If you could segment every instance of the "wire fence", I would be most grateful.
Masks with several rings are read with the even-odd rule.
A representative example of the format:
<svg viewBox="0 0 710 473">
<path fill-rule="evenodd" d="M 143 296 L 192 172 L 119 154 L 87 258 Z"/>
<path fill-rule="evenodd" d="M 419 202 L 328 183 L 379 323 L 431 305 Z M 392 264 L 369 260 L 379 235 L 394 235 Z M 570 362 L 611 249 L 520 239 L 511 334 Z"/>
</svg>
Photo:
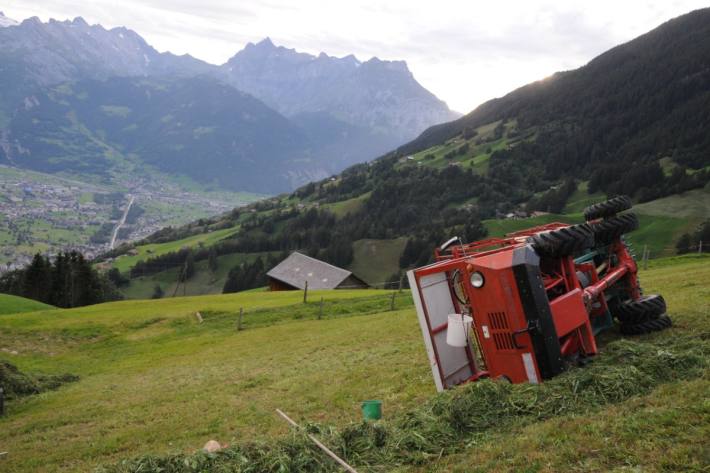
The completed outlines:
<svg viewBox="0 0 710 473">
<path fill-rule="evenodd" d="M 329 298 L 320 294 L 313 300 L 309 300 L 304 290 L 305 302 L 282 306 L 241 306 L 232 310 L 218 310 L 206 309 L 193 312 L 194 320 L 200 325 L 221 329 L 230 327 L 238 331 L 299 320 L 322 320 L 378 314 L 392 312 L 413 306 L 410 291 L 393 291 L 387 294 L 370 295 L 356 298 Z"/>
<path fill-rule="evenodd" d="M 678 246 L 672 247 L 655 248 L 655 251 L 661 252 L 670 250 L 679 255 L 696 253 L 701 254 L 710 250 L 707 244 L 703 246 L 703 241 L 699 241 L 698 243 L 679 247 Z M 640 258 L 635 259 L 640 260 L 643 269 L 648 269 L 648 263 L 651 258 L 651 249 L 647 245 L 643 245 L 642 254 Z"/>
</svg>

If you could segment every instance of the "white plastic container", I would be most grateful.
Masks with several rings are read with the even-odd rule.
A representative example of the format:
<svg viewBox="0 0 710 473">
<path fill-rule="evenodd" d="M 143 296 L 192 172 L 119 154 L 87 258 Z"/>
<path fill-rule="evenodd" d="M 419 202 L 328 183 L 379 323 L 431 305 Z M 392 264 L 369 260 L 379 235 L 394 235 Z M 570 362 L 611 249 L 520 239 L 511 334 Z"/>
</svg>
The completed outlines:
<svg viewBox="0 0 710 473">
<path fill-rule="evenodd" d="M 448 318 L 447 335 L 446 342 L 449 346 L 456 347 L 466 347 L 468 343 L 468 336 L 473 320 L 470 316 L 459 314 L 449 314 Z"/>
</svg>

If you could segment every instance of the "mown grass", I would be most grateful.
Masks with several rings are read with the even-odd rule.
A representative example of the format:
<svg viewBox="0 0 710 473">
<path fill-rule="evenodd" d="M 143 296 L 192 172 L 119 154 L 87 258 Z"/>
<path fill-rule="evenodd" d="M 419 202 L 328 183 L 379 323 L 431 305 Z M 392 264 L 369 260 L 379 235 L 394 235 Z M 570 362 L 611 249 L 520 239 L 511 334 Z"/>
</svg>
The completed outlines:
<svg viewBox="0 0 710 473">
<path fill-rule="evenodd" d="M 386 333 L 391 326 L 406 327 L 411 316 L 405 293 L 396 300 L 396 310 L 390 311 L 389 291 L 312 291 L 309 305 L 302 304 L 303 293 L 256 293 L 108 304 L 88 308 L 4 316 L 0 326 L 0 345 L 20 352 L 15 356 L 0 354 L 26 372 L 45 374 L 69 372 L 80 376 L 82 380 L 57 391 L 10 402 L 7 417 L 0 419 L 0 445 L 11 454 L 3 463 L 4 471 L 86 471 L 103 462 L 142 451 L 191 451 L 213 436 L 226 441 L 284 433 L 283 424 L 271 414 L 278 406 L 300 417 L 345 422 L 358 418 L 358 402 L 371 396 L 390 400 L 392 409 L 401 402 L 403 406 L 424 398 L 430 385 L 416 329 Z M 245 307 L 244 331 L 236 331 L 238 307 Z M 421 357 L 422 374 L 409 371 L 412 358 Z M 391 372 L 382 374 L 378 369 L 381 359 L 389 359 Z M 322 320 L 317 320 L 322 296 L 325 301 Z M 205 320 L 200 325 L 193 313 L 200 310 Z M 348 315 L 378 314 L 358 317 Z"/>
<path fill-rule="evenodd" d="M 201 245 L 208 246 L 237 232 L 239 228 L 235 227 L 192 236 L 184 239 L 161 243 L 141 245 L 136 247 L 137 254 L 133 255 L 124 255 L 120 256 L 114 261 L 113 266 L 121 271 L 127 271 L 139 261 L 171 252 L 178 251 L 183 248 L 192 248 Z"/>
<path fill-rule="evenodd" d="M 407 239 L 403 237 L 390 240 L 383 240 L 365 239 L 354 242 L 353 247 L 353 262 L 349 269 L 357 276 L 361 278 L 371 285 L 377 285 L 377 287 L 383 287 L 381 283 L 386 282 L 391 276 L 399 271 L 399 260 L 406 244 Z"/>
<path fill-rule="evenodd" d="M 686 219 L 664 216 L 654 216 L 643 214 L 636 212 L 639 220 L 639 228 L 626 236 L 626 241 L 634 246 L 635 253 L 639 259 L 642 255 L 644 246 L 649 252 L 650 258 L 657 258 L 676 254 L 675 243 L 682 233 L 688 230 L 688 222 Z"/>
<path fill-rule="evenodd" d="M 29 299 L 24 298 L 17 296 L 5 294 L 0 294 L 0 315 L 7 314 L 20 313 L 53 309 L 53 306 Z"/>
<path fill-rule="evenodd" d="M 187 295 L 191 296 L 198 295 L 221 294 L 229 272 L 233 268 L 241 263 L 254 261 L 257 257 L 267 258 L 269 253 L 239 253 L 224 255 L 217 258 L 218 266 L 216 271 L 209 270 L 207 260 L 195 262 L 195 275 L 187 281 L 187 284 L 180 284 L 178 295 Z M 172 296 L 175 292 L 179 272 L 182 268 L 172 268 L 150 275 L 131 278 L 129 285 L 120 288 L 122 294 L 129 299 L 148 299 L 152 297 L 156 285 L 160 285 L 166 297 Z"/>
<path fill-rule="evenodd" d="M 422 465 L 459 451 L 470 441 L 484 438 L 487 433 L 521 427 L 556 417 L 594 414 L 603 407 L 649 393 L 655 388 L 668 382 L 692 380 L 707 370 L 710 342 L 698 337 L 686 337 L 663 344 L 625 340 L 610 342 L 594 362 L 583 368 L 572 368 L 567 372 L 540 385 L 516 384 L 487 380 L 469 384 L 433 397 L 422 405 L 390 420 L 373 424 L 363 423 L 351 424 L 339 431 L 310 426 L 310 430 L 317 432 L 339 454 L 362 471 L 391 471 L 396 468 Z M 295 436 L 268 443 L 242 443 L 215 455 L 200 454 L 192 456 L 145 457 L 123 462 L 106 470 L 112 472 L 164 471 L 174 473 L 206 471 L 273 472 L 282 471 L 337 471 L 336 464 L 314 453 L 312 448 Z M 692 459 L 682 466 L 692 466 L 700 464 Z"/>
<path fill-rule="evenodd" d="M 356 241 L 353 245 L 354 254 L 353 262 L 349 268 L 355 274 L 370 284 L 380 287 L 391 276 L 399 271 L 399 259 L 406 243 L 406 237 L 390 240 L 373 240 L 369 239 Z M 178 291 L 178 295 L 197 295 L 220 294 L 226 281 L 229 270 L 242 263 L 252 261 L 259 256 L 266 258 L 270 253 L 236 253 L 218 257 L 218 269 L 213 272 L 208 269 L 207 261 L 200 261 L 195 264 L 195 276 L 188 280 L 186 285 L 181 284 Z M 121 292 L 127 299 L 148 299 L 152 297 L 156 285 L 160 285 L 166 296 L 172 296 L 176 288 L 179 268 L 173 268 L 147 276 L 132 278 L 130 284 L 121 288 Z"/>
<path fill-rule="evenodd" d="M 680 218 L 695 219 L 699 218 L 704 219 L 710 218 L 710 190 L 706 189 L 698 189 L 679 194 L 670 196 L 644 203 L 635 205 L 634 208 L 637 212 L 647 215 L 663 216 Z"/>
<path fill-rule="evenodd" d="M 685 257 L 653 262 L 649 270 L 640 272 L 645 291 L 663 293 L 676 325 L 670 330 L 640 338 L 631 348 L 642 355 L 604 365 L 604 355 L 584 370 L 593 386 L 606 372 L 595 367 L 612 367 L 621 378 L 610 378 L 613 399 L 583 398 L 581 403 L 556 404 L 560 388 L 572 386 L 563 379 L 550 385 L 544 416 L 537 416 L 534 402 L 524 415 L 507 415 L 475 433 L 468 428 L 446 430 L 453 440 L 437 450 L 419 438 L 424 427 L 405 430 L 407 416 L 418 418 L 440 405 L 437 423 L 457 412 L 456 418 L 478 423 L 473 413 L 489 415 L 485 405 L 461 410 L 449 402 L 476 386 L 436 398 L 416 318 L 405 294 L 396 299 L 396 311 L 389 311 L 388 291 L 312 292 L 310 305 L 301 304 L 302 293 L 258 293 L 107 304 L 81 309 L 10 315 L 0 317 L 0 347 L 14 347 L 20 340 L 23 347 L 16 356 L 0 355 L 32 373 L 73 373 L 82 380 L 55 391 L 9 403 L 9 416 L 0 419 L 0 446 L 11 454 L 3 461 L 3 471 L 86 471 L 98 466 L 149 453 L 160 454 L 192 453 L 211 437 L 234 444 L 259 440 L 265 452 L 284 441 L 295 449 L 290 452 L 306 463 L 335 468 L 300 436 L 285 435 L 287 427 L 272 411 L 279 407 L 300 421 L 318 422 L 320 435 L 335 442 L 345 432 L 349 432 L 355 466 L 364 471 L 474 471 L 558 471 L 564 469 L 595 471 L 629 468 L 646 471 L 691 470 L 701 463 L 708 426 L 708 410 L 701 401 L 710 384 L 707 374 L 697 378 L 698 363 L 674 364 L 699 354 L 693 350 L 707 341 L 710 294 L 708 257 Z M 372 398 L 383 399 L 385 416 L 394 438 L 411 431 L 406 450 L 382 448 L 376 433 L 360 427 L 359 401 Z M 649 383 L 642 364 L 644 357 L 671 364 L 670 372 Z M 617 355 L 630 347 L 613 333 L 603 337 L 604 350 L 616 345 Z M 236 332 L 236 315 L 240 306 L 246 307 L 245 331 Z M 324 319 L 316 320 L 321 295 L 327 300 Z M 167 459 L 197 461 L 196 457 L 159 457 L 157 462 Z M 199 324 L 193 314 L 200 309 L 205 321 Z M 524 400 L 536 391 L 523 387 Z M 328 425 L 347 426 L 333 431 Z M 573 406 L 557 412 L 559 405 Z M 238 454 L 255 455 L 253 449 Z"/>
</svg>

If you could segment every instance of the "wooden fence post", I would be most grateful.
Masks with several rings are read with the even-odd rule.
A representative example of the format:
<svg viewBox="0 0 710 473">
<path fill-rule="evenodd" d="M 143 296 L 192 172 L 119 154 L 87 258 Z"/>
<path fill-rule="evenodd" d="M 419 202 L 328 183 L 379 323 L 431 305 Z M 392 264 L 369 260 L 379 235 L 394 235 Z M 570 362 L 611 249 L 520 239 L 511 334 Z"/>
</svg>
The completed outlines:
<svg viewBox="0 0 710 473">
<path fill-rule="evenodd" d="M 701 239 L 699 242 L 698 249 L 698 253 L 700 254 L 702 253 L 702 249 L 703 243 Z"/>
<path fill-rule="evenodd" d="M 650 249 L 645 252 L 645 256 L 643 262 L 643 268 L 645 271 L 648 267 L 648 260 L 650 256 Z"/>
<path fill-rule="evenodd" d="M 308 281 L 305 281 L 304 295 L 303 299 L 303 303 L 305 304 L 307 303 L 308 285 Z"/>
<path fill-rule="evenodd" d="M 396 292 L 393 291 L 391 295 L 390 311 L 393 311 L 395 307 L 395 300 Z"/>
<path fill-rule="evenodd" d="M 319 320 L 322 318 L 323 314 L 323 307 L 324 301 L 323 297 L 321 297 L 320 302 L 319 312 L 318 319 Z"/>
<path fill-rule="evenodd" d="M 243 312 L 243 308 L 240 307 L 239 315 L 238 317 L 237 330 L 240 331 L 242 330 L 242 324 Z"/>
</svg>

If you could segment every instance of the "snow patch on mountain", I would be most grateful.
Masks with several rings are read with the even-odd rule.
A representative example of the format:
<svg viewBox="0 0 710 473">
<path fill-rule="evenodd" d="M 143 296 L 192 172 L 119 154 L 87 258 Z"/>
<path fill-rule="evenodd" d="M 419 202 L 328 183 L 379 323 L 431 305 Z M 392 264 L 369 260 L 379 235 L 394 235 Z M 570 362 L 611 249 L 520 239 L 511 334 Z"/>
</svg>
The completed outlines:
<svg viewBox="0 0 710 473">
<path fill-rule="evenodd" d="M 0 13 L 0 27 L 6 27 L 15 26 L 19 24 L 20 23 L 4 15 L 4 14 L 1 10 Z"/>
</svg>

